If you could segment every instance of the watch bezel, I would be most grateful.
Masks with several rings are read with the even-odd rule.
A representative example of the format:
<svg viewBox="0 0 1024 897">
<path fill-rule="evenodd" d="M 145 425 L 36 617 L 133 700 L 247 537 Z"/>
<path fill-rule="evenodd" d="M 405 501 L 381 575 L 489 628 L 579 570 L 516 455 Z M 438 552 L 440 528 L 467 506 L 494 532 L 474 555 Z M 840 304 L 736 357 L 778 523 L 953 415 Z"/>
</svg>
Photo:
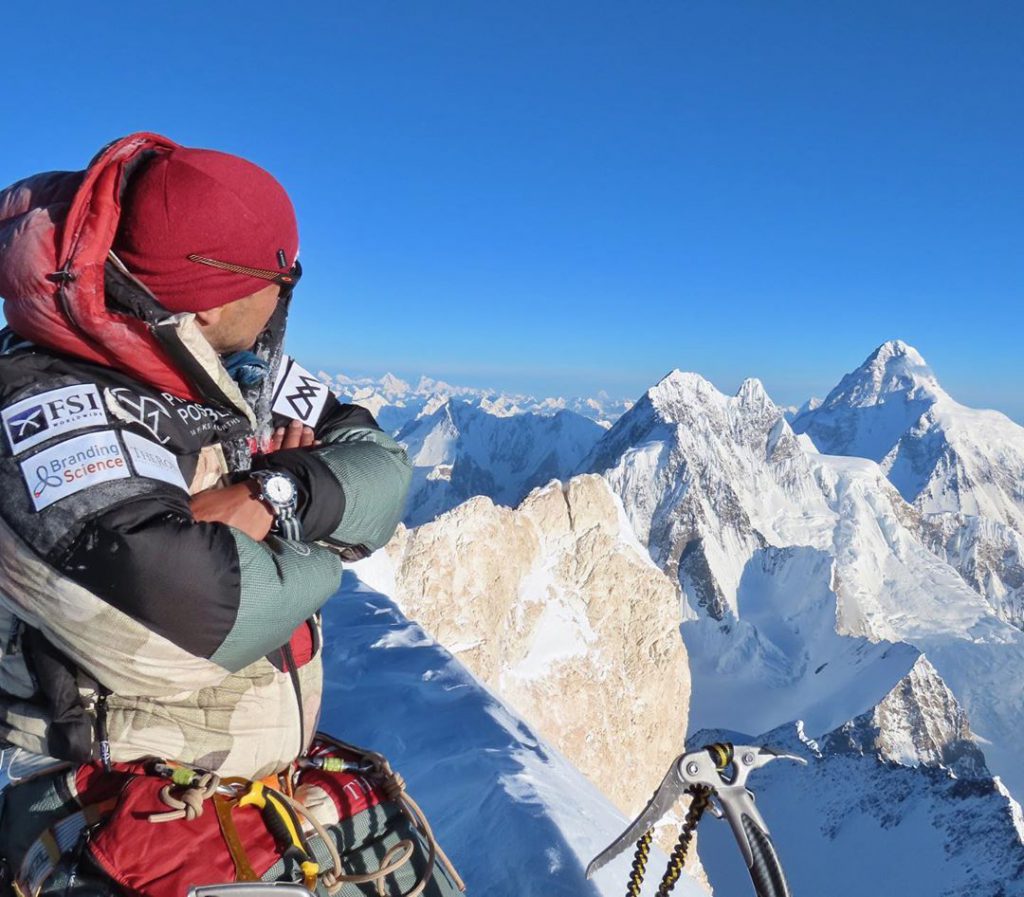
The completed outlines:
<svg viewBox="0 0 1024 897">
<path fill-rule="evenodd" d="M 256 470 L 250 472 L 250 477 L 258 483 L 260 492 L 259 499 L 270 505 L 276 513 L 287 511 L 295 511 L 297 507 L 299 491 L 298 486 L 293 477 L 285 472 L 274 470 Z M 270 483 L 274 480 L 279 480 L 287 484 L 291 491 L 291 498 L 284 500 L 280 500 L 269 494 Z"/>
</svg>

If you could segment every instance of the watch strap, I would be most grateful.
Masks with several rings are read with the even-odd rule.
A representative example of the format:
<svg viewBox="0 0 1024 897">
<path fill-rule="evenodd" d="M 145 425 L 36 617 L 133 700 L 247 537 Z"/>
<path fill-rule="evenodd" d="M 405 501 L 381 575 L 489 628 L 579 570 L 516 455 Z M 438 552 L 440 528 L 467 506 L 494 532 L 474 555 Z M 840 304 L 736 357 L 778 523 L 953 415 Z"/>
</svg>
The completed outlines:
<svg viewBox="0 0 1024 897">
<path fill-rule="evenodd" d="M 301 541 L 303 533 L 301 523 L 297 516 L 298 487 L 290 473 L 274 470 L 261 469 L 249 471 L 250 478 L 256 481 L 260 489 L 259 499 L 273 511 L 274 519 L 271 530 L 289 540 Z M 267 481 L 275 477 L 280 477 L 286 480 L 293 486 L 293 499 L 291 503 L 283 505 L 269 496 L 266 489 Z"/>
</svg>

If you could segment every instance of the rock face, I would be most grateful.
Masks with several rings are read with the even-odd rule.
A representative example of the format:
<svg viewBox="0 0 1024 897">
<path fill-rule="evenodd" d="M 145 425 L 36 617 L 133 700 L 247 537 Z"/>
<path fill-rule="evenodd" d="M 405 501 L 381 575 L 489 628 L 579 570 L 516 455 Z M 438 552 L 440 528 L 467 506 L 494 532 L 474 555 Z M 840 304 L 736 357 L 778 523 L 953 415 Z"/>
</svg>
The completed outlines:
<svg viewBox="0 0 1024 897">
<path fill-rule="evenodd" d="M 967 716 L 934 668 L 924 656 L 920 656 L 906 676 L 871 710 L 857 717 L 825 737 L 822 745 L 833 751 L 851 750 L 861 753 L 876 754 L 882 760 L 910 767 L 925 766 L 948 769 L 961 779 L 988 779 L 992 777 L 985 764 L 984 757 L 973 738 Z"/>
<path fill-rule="evenodd" d="M 642 808 L 670 758 L 679 752 L 687 722 L 690 684 L 686 652 L 679 635 L 679 600 L 673 584 L 652 563 L 634 537 L 617 498 L 599 476 L 579 476 L 564 485 L 556 481 L 533 492 L 514 510 L 498 506 L 485 498 L 472 499 L 432 523 L 399 532 L 387 549 L 394 568 L 394 596 L 405 613 L 414 618 L 576 765 L 627 815 Z"/>
<path fill-rule="evenodd" d="M 935 525 L 943 537 L 936 548 L 973 588 L 987 599 L 998 617 L 1024 631 L 1024 536 L 1011 527 L 983 517 L 972 517 L 959 514 L 948 514 L 935 517 Z"/>
</svg>

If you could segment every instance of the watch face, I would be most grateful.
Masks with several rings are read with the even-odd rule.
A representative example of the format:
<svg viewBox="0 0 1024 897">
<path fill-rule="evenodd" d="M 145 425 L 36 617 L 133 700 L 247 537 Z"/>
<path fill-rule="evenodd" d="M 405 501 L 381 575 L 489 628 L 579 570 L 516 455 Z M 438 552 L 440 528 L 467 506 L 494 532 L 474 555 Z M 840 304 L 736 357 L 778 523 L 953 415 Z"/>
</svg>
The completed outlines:
<svg viewBox="0 0 1024 897">
<path fill-rule="evenodd" d="M 268 477 L 265 483 L 265 493 L 268 498 L 275 503 L 286 504 L 292 501 L 295 496 L 295 490 L 293 485 L 288 478 L 281 476 Z"/>
</svg>

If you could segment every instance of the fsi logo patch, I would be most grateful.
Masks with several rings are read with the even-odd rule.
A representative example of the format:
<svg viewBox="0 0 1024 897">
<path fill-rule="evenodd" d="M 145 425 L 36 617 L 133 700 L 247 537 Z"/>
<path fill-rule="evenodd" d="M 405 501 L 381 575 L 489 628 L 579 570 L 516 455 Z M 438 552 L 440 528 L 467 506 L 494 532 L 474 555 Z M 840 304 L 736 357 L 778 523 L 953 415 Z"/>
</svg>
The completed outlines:
<svg viewBox="0 0 1024 897">
<path fill-rule="evenodd" d="M 75 437 L 43 451 L 20 463 L 21 471 L 35 509 L 39 511 L 60 500 L 95 484 L 115 479 L 127 478 L 131 475 L 123 451 L 115 433 L 109 430 Z"/>
<path fill-rule="evenodd" d="M 66 434 L 79 429 L 106 424 L 107 418 L 97 387 L 91 384 L 82 384 L 49 391 L 18 402 L 0 412 L 0 418 L 14 454 L 18 454 L 52 437 Z"/>
<path fill-rule="evenodd" d="M 283 357 L 275 388 L 275 396 L 272 408 L 274 412 L 311 426 L 315 424 L 330 394 L 326 385 L 288 357 Z"/>
</svg>

